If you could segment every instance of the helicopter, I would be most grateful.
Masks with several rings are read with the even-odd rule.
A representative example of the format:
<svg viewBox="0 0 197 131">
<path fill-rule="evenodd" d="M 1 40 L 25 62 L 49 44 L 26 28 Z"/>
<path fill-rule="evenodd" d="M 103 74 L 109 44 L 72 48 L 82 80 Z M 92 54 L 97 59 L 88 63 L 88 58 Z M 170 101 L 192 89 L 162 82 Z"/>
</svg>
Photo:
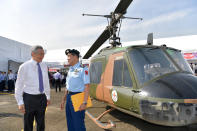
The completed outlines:
<svg viewBox="0 0 197 131">
<path fill-rule="evenodd" d="M 91 57 L 89 69 L 90 75 L 90 94 L 91 98 L 104 102 L 111 108 L 107 110 L 98 117 L 96 118 L 92 116 L 90 112 L 86 111 L 86 113 L 96 124 L 102 128 L 107 129 L 115 127 L 115 123 L 111 121 L 108 123 L 103 123 L 99 120 L 105 115 L 115 109 L 157 125 L 170 126 L 185 126 L 193 124 L 197 124 L 197 78 L 193 73 L 189 65 L 183 57 L 180 50 L 163 45 L 159 46 L 153 45 L 153 35 L 151 32 L 148 36 L 147 42 L 143 45 L 134 45 L 123 47 L 120 41 L 119 32 L 121 26 L 121 20 L 125 18 L 142 20 L 142 18 L 125 17 L 127 9 L 133 0 L 121 0 L 114 11 L 108 15 L 102 15 L 82 14 L 89 16 L 100 16 L 108 19 L 108 25 L 103 32 L 93 44 L 83 57 L 83 59 L 87 59 Z M 108 38 L 111 45 L 100 50 L 99 53 L 92 57 L 92 55 Z"/>
</svg>

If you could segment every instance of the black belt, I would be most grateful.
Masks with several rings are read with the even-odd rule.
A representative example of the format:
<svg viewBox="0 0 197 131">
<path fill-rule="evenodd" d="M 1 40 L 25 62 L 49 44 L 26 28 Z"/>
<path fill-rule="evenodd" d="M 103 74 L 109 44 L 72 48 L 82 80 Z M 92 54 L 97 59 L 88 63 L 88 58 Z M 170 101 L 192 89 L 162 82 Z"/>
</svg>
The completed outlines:
<svg viewBox="0 0 197 131">
<path fill-rule="evenodd" d="M 82 92 L 72 92 L 67 90 L 67 94 L 71 94 L 70 95 L 81 93 Z"/>
<path fill-rule="evenodd" d="M 45 95 L 45 93 L 37 94 L 29 94 L 24 92 L 23 94 L 25 95 L 34 96 L 41 96 Z"/>
</svg>

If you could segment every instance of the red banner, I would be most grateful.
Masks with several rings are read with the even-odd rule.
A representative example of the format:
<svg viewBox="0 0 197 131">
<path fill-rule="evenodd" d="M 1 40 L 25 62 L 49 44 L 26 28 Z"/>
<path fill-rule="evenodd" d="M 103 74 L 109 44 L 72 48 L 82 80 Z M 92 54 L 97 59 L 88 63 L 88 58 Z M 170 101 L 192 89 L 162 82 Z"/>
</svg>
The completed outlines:
<svg viewBox="0 0 197 131">
<path fill-rule="evenodd" d="M 184 53 L 184 58 L 187 59 L 194 59 L 195 57 L 193 53 Z"/>
</svg>

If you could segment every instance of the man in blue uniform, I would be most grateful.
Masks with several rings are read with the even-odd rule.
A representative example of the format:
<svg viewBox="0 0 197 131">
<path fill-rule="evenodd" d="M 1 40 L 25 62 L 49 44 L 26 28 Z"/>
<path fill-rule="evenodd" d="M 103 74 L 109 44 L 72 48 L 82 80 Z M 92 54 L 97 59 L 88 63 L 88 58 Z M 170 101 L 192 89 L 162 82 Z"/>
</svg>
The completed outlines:
<svg viewBox="0 0 197 131">
<path fill-rule="evenodd" d="M 86 130 L 84 121 L 85 117 L 85 111 L 89 94 L 89 86 L 90 80 L 89 76 L 88 69 L 87 67 L 82 67 L 79 61 L 79 57 L 80 55 L 79 51 L 78 51 L 74 49 L 68 49 L 64 52 L 67 56 L 68 62 L 70 66 L 67 76 L 66 87 L 65 95 L 64 96 L 61 103 L 61 108 L 62 110 L 66 101 L 66 114 L 68 131 L 84 131 Z M 80 92 L 84 92 L 84 97 L 83 102 L 80 107 L 79 110 L 80 111 L 75 112 L 72 104 L 71 97 L 71 96 Z"/>
</svg>

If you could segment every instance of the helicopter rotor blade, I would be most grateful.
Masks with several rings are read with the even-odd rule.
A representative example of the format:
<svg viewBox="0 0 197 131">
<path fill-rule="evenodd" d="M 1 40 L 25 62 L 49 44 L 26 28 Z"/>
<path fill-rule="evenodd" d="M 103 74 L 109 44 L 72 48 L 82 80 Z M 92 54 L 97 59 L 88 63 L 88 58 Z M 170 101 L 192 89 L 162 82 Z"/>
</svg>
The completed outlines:
<svg viewBox="0 0 197 131">
<path fill-rule="evenodd" d="M 101 46 L 105 41 L 111 37 L 111 35 L 110 31 L 112 31 L 112 28 L 107 27 L 99 37 L 90 48 L 84 56 L 83 59 L 87 59 Z"/>
<path fill-rule="evenodd" d="M 141 18 L 129 17 L 122 16 L 121 18 L 123 19 L 127 18 L 125 19 L 136 19 L 143 20 L 143 18 Z"/>
<path fill-rule="evenodd" d="M 125 14 L 127 9 L 133 0 L 120 0 L 120 1 L 114 12 L 114 13 L 118 13 Z"/>
<path fill-rule="evenodd" d="M 102 17 L 111 18 L 113 16 L 109 15 L 100 15 L 88 14 L 82 14 L 82 16 L 97 16 Z"/>
<path fill-rule="evenodd" d="M 123 15 L 124 14 L 126 14 L 126 11 L 129 6 L 133 0 L 120 0 L 120 1 L 118 5 L 114 11 L 111 15 L 109 15 L 110 17 L 109 18 L 112 18 L 112 22 L 111 20 L 109 27 L 108 25 L 107 27 L 99 37 L 90 48 L 86 54 L 84 55 L 83 59 L 88 59 L 102 44 L 108 39 L 112 36 L 113 29 L 119 21 Z M 108 16 L 106 15 L 96 15 L 88 14 L 86 15 L 92 16 L 98 16 L 107 17 L 108 19 Z M 114 19 L 111 17 L 115 16 L 116 18 Z M 115 15 L 113 14 L 117 14 L 117 18 Z M 83 14 L 85 15 L 87 14 Z"/>
</svg>

